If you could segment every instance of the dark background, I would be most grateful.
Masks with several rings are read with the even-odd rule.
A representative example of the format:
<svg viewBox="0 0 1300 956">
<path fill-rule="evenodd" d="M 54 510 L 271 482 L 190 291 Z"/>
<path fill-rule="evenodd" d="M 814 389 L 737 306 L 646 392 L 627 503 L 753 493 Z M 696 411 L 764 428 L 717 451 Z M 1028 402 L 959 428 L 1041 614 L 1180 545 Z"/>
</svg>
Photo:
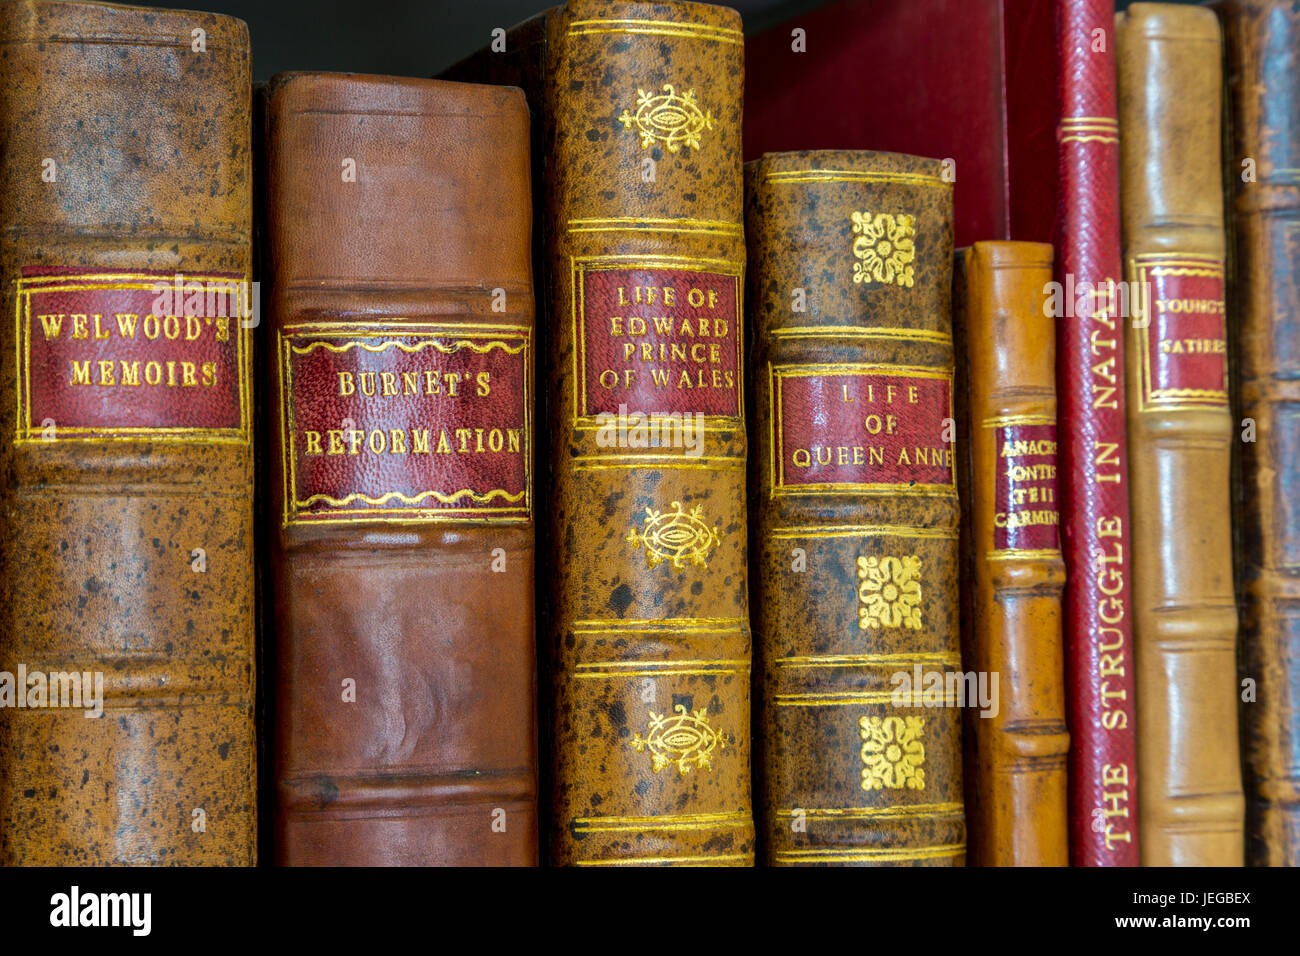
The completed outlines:
<svg viewBox="0 0 1300 956">
<path fill-rule="evenodd" d="M 557 0 L 209 0 L 198 7 L 239 17 L 249 24 L 253 54 L 253 80 L 262 82 L 278 72 L 290 70 L 339 71 L 429 77 L 490 42 L 493 28 L 507 28 L 561 1 Z M 731 0 L 726 4 L 741 12 L 747 33 L 755 33 L 821 5 L 827 0 Z M 183 0 L 136 0 L 137 4 L 160 7 L 189 7 Z M 884 3 L 910 3 L 916 0 L 855 0 L 867 17 L 873 6 Z M 810 38 L 809 55 L 815 55 L 815 38 Z M 1120 0 L 1117 7 L 1128 7 L 1130 0 Z"/>
</svg>

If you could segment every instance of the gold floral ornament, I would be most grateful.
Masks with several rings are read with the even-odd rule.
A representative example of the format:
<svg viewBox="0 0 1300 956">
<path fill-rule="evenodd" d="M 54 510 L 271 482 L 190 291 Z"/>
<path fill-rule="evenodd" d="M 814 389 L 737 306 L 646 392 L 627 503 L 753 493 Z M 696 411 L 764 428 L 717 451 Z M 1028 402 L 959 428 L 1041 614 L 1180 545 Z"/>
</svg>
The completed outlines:
<svg viewBox="0 0 1300 956">
<path fill-rule="evenodd" d="M 915 219 L 913 215 L 872 214 L 854 211 L 851 216 L 853 232 L 856 236 L 852 249 L 855 258 L 853 281 L 860 284 L 874 282 L 910 287 L 914 284 L 913 264 L 915 260 Z"/>
<path fill-rule="evenodd" d="M 674 707 L 675 716 L 658 715 L 650 711 L 647 733 L 644 739 L 638 732 L 628 744 L 639 753 L 650 752 L 652 759 L 652 770 L 657 773 L 665 767 L 675 764 L 680 775 L 685 775 L 693 767 L 703 770 L 712 770 L 712 752 L 723 750 L 728 742 L 728 736 L 711 728 L 707 718 L 707 708 L 702 708 L 691 714 L 683 704 Z"/>
<path fill-rule="evenodd" d="M 679 501 L 672 501 L 672 511 L 663 512 L 647 507 L 642 530 L 632 527 L 624 540 L 636 547 L 644 547 L 648 566 L 654 568 L 667 560 L 677 570 L 684 570 L 688 563 L 705 567 L 710 550 L 719 544 L 721 536 L 717 526 L 711 528 L 704 522 L 702 505 L 687 512 Z"/>
<path fill-rule="evenodd" d="M 921 561 L 916 555 L 901 557 L 858 557 L 857 565 L 859 584 L 859 627 L 863 629 L 901 626 L 918 630 L 922 627 L 921 590 Z"/>
<path fill-rule="evenodd" d="M 863 764 L 861 788 L 868 791 L 886 788 L 923 790 L 925 781 L 923 765 L 925 754 L 922 739 L 924 719 L 919 717 L 863 717 L 859 719 L 860 733 L 862 741 L 861 756 Z"/>
<path fill-rule="evenodd" d="M 625 109 L 618 119 L 625 129 L 637 128 L 642 148 L 661 142 L 669 153 L 677 153 L 683 145 L 691 149 L 699 150 L 701 133 L 714 128 L 715 120 L 711 112 L 700 108 L 693 88 L 681 96 L 676 93 L 672 84 L 665 84 L 659 94 L 652 95 L 638 88 L 636 113 Z"/>
</svg>

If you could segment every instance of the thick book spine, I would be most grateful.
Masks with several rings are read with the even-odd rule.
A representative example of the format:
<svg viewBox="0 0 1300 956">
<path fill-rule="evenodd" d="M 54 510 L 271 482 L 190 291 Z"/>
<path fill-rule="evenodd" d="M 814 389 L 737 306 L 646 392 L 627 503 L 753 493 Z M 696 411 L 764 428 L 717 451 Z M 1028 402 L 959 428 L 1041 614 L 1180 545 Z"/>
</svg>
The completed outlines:
<svg viewBox="0 0 1300 956">
<path fill-rule="evenodd" d="M 255 860 L 254 601 L 249 289 L 251 254 L 249 45 L 246 25 L 230 17 L 167 10 L 33 0 L 0 7 L 0 198 L 5 321 L 0 333 L 0 671 L 0 854 L 0 864 L 254 864 Z"/>
<path fill-rule="evenodd" d="M 270 374 L 277 401 L 271 492 L 278 529 L 274 558 L 278 659 L 275 703 L 276 859 L 287 865 L 530 865 L 537 861 L 532 455 L 533 314 L 527 108 L 518 90 L 425 80 L 310 73 L 277 76 L 269 92 L 267 194 L 275 359 Z"/>
<path fill-rule="evenodd" d="M 769 155 L 747 167 L 747 223 L 754 350 L 750 371 L 755 448 L 750 467 L 754 579 L 754 624 L 758 658 L 760 780 L 765 858 L 769 864 L 960 865 L 965 858 L 959 703 L 944 693 L 960 670 L 957 591 L 958 503 L 952 456 L 953 352 L 951 336 L 952 190 L 939 161 L 889 153 L 823 151 Z"/>
<path fill-rule="evenodd" d="M 1135 670 L 1132 641 L 1131 566 L 1123 324 L 1120 281 L 1119 158 L 1112 0 L 1057 0 L 1061 117 L 1058 127 L 1059 174 L 1055 310 L 1057 325 L 1061 531 L 1067 574 L 1064 611 L 1068 724 L 1070 736 L 1070 856 L 1074 866 L 1138 865 L 1138 841 Z"/>
<path fill-rule="evenodd" d="M 1135 644 L 1138 668 L 1138 745 L 1143 865 L 1242 865 L 1244 805 L 1238 756 L 1235 662 L 1237 618 L 1231 560 L 1230 445 L 1234 434 L 1229 407 L 1224 288 L 1224 234 L 1220 161 L 1221 48 L 1218 21 L 1211 11 L 1168 4 L 1131 5 L 1116 21 L 1121 142 L 1123 234 L 1127 280 L 1139 307 L 1127 330 L 1129 455 L 1133 510 L 1132 551 Z"/>
<path fill-rule="evenodd" d="M 554 553 L 551 571 L 552 788 L 551 861 L 562 865 L 752 864 L 755 845 L 750 800 L 750 644 L 747 597 L 742 325 L 744 250 L 740 153 L 743 46 L 740 18 L 727 8 L 691 3 L 658 4 L 573 0 L 548 16 L 543 114 L 546 157 L 550 312 L 547 374 L 551 481 L 549 526 Z"/>
<path fill-rule="evenodd" d="M 958 349 L 959 460 L 965 497 L 962 552 L 968 572 L 963 579 L 963 652 L 966 668 L 995 681 L 999 691 L 990 708 L 967 710 L 967 791 L 971 864 L 991 866 L 1065 866 L 1068 862 L 1065 696 L 1061 612 L 1065 567 L 1060 550 L 1054 324 L 1046 305 L 1052 266 L 1053 247 L 1038 243 L 984 242 L 964 251 L 955 297 L 954 328 Z"/>
<path fill-rule="evenodd" d="M 1239 707 L 1244 754 L 1247 859 L 1251 864 L 1300 866 L 1300 486 L 1296 480 L 1300 459 L 1300 185 L 1300 11 L 1288 0 L 1225 0 L 1214 5 L 1225 33 L 1228 106 L 1225 172 L 1228 184 L 1230 364 L 1236 401 L 1235 467 L 1239 477 L 1235 519 L 1238 595 L 1240 603 L 1239 678 L 1251 680 L 1254 690 Z"/>
</svg>

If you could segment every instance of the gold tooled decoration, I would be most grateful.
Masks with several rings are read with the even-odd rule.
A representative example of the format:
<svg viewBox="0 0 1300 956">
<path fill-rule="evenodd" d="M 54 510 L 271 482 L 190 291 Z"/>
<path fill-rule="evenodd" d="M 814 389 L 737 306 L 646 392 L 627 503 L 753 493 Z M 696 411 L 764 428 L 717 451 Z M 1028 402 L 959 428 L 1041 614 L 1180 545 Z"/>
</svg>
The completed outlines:
<svg viewBox="0 0 1300 956">
<path fill-rule="evenodd" d="M 659 94 L 653 95 L 638 88 L 635 114 L 626 109 L 618 118 L 626 130 L 636 127 L 642 148 L 651 146 L 656 142 L 661 142 L 670 154 L 678 152 L 682 145 L 698 151 L 700 147 L 700 137 L 703 132 L 714 128 L 715 119 L 710 111 L 700 109 L 693 88 L 682 95 L 677 95 L 672 84 L 665 84 Z"/>
<path fill-rule="evenodd" d="M 857 564 L 859 584 L 859 627 L 863 629 L 901 626 L 918 630 L 922 627 L 921 590 L 921 561 L 915 554 L 901 557 L 858 557 Z"/>
<path fill-rule="evenodd" d="M 894 717 L 862 716 L 859 721 L 860 733 L 862 741 L 861 756 L 863 763 L 861 786 L 866 791 L 887 788 L 924 790 L 924 747 L 921 739 L 924 726 L 924 718 L 909 716 L 904 718 Z"/>
<path fill-rule="evenodd" d="M 854 211 L 851 216 L 853 232 L 857 237 L 853 243 L 852 250 L 855 257 L 853 280 L 857 284 L 876 282 L 912 288 L 914 280 L 913 265 L 915 258 L 915 216 L 906 214 L 874 214 Z"/>
<path fill-rule="evenodd" d="M 638 732 L 628 744 L 639 753 L 650 752 L 652 759 L 652 770 L 657 773 L 666 766 L 675 764 L 680 775 L 685 775 L 693 766 L 702 770 L 712 770 L 711 754 L 716 750 L 724 749 L 728 741 L 727 735 L 713 729 L 707 719 L 707 707 L 690 713 L 684 705 L 679 704 L 674 707 L 675 716 L 660 715 L 650 712 L 647 733 L 644 739 Z"/>
<path fill-rule="evenodd" d="M 653 568 L 666 561 L 671 563 L 675 570 L 685 570 L 687 560 L 692 564 L 705 567 L 710 550 L 719 544 L 721 535 L 717 526 L 710 528 L 703 519 L 703 506 L 697 506 L 688 513 L 679 501 L 671 502 L 672 512 L 661 512 L 646 506 L 645 527 L 639 532 L 634 526 L 623 539 L 635 547 L 644 547 L 648 567 Z"/>
</svg>

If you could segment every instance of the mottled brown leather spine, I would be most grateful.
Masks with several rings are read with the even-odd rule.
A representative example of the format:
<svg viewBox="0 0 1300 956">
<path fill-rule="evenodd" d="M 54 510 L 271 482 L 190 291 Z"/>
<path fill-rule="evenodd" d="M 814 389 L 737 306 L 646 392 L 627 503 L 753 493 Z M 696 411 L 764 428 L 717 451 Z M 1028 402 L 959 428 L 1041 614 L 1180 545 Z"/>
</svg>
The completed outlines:
<svg viewBox="0 0 1300 956">
<path fill-rule="evenodd" d="M 575 0 L 547 15 L 542 101 L 549 239 L 548 405 L 551 479 L 548 560 L 551 564 L 552 794 L 551 861 L 560 865 L 751 864 L 754 844 L 750 800 L 750 645 L 747 604 L 744 468 L 746 441 L 738 376 L 732 415 L 710 416 L 699 459 L 680 448 L 601 447 L 592 415 L 581 415 L 576 323 L 607 323 L 609 315 L 575 299 L 575 264 L 587 257 L 630 257 L 588 261 L 659 269 L 665 263 L 740 279 L 744 266 L 740 149 L 743 52 L 740 17 L 723 7 L 686 3 L 654 4 Z M 712 123 L 698 128 L 698 144 L 644 141 L 635 123 L 619 120 L 638 111 L 639 91 L 658 96 L 667 84 L 678 98 L 692 92 Z M 679 563 L 657 561 L 641 534 L 656 534 L 650 514 L 672 514 L 678 505 L 700 523 L 687 525 L 689 556 Z M 680 722 L 693 741 L 712 744 L 706 763 L 678 761 L 689 755 L 653 727 L 657 718 Z M 643 412 L 695 411 L 700 400 L 665 388 Z M 734 313 L 729 345 L 742 333 Z"/>
<path fill-rule="evenodd" d="M 1229 207 L 1229 320 L 1239 441 L 1233 441 L 1237 486 L 1234 496 L 1238 594 L 1240 604 L 1239 677 L 1254 681 L 1254 695 L 1240 704 L 1246 802 L 1246 856 L 1251 865 L 1300 866 L 1300 487 L 1296 486 L 1300 447 L 1300 161 L 1300 8 L 1288 0 L 1227 0 L 1213 4 L 1225 34 L 1228 137 L 1224 166 Z"/>
<path fill-rule="evenodd" d="M 961 774 L 961 712 L 953 707 L 895 706 L 893 674 L 958 670 L 958 492 L 950 470 L 946 481 L 910 489 L 907 482 L 868 481 L 893 487 L 778 488 L 778 455 L 773 444 L 784 434 L 789 440 L 826 441 L 813 428 L 811 436 L 781 431 L 777 379 L 818 366 L 848 370 L 867 366 L 888 374 L 932 376 L 931 381 L 951 382 L 952 185 L 944 178 L 940 161 L 890 153 L 823 151 L 768 155 L 746 167 L 746 222 L 750 264 L 750 312 L 754 344 L 750 367 L 754 452 L 750 460 L 750 520 L 753 522 L 754 621 L 758 659 L 756 740 L 761 751 L 759 791 L 766 862 L 779 865 L 961 865 L 966 857 Z M 867 624 L 867 604 L 863 601 L 866 562 L 918 558 L 919 616 L 911 626 Z M 854 214 L 890 215 L 899 231 L 888 234 L 912 244 L 897 260 L 908 264 L 903 276 L 856 281 Z M 942 436 L 943 419 L 951 416 L 951 402 L 934 413 L 922 440 L 951 464 L 950 438 Z M 889 407 L 904 428 L 914 414 L 901 399 Z M 871 446 L 866 419 L 858 419 L 857 442 Z M 915 447 L 890 447 L 891 469 L 901 453 L 915 454 Z M 873 245 L 885 260 L 893 257 L 884 237 Z M 888 583 L 864 596 L 897 595 Z M 880 728 L 889 739 L 882 743 L 868 728 Z"/>
<path fill-rule="evenodd" d="M 15 444 L 15 323 L 0 322 L 0 666 L 103 671 L 104 717 L 87 720 L 79 710 L 0 710 L 0 863 L 252 865 L 255 861 L 253 462 L 250 443 L 136 439 Z M 29 0 L 0 8 L 0 120 L 4 152 L 0 199 L 4 227 L 0 250 L 5 315 L 15 315 L 15 279 L 25 266 L 63 266 L 102 271 L 249 275 L 251 234 L 249 41 L 245 23 L 230 17 L 159 9 Z M 56 160 L 57 180 L 42 181 L 42 159 Z M 206 572 L 194 570 L 195 548 L 206 552 Z M 194 30 L 204 31 L 206 51 L 194 51 Z"/>
<path fill-rule="evenodd" d="M 966 789 L 972 866 L 1068 866 L 1065 694 L 1061 607 L 1065 568 L 1059 545 L 1054 321 L 1046 304 L 1054 249 L 1045 243 L 981 241 L 959 253 L 954 295 L 954 336 L 958 352 L 959 458 L 963 488 L 963 658 L 967 670 L 999 675 L 997 712 L 966 711 Z"/>
</svg>

